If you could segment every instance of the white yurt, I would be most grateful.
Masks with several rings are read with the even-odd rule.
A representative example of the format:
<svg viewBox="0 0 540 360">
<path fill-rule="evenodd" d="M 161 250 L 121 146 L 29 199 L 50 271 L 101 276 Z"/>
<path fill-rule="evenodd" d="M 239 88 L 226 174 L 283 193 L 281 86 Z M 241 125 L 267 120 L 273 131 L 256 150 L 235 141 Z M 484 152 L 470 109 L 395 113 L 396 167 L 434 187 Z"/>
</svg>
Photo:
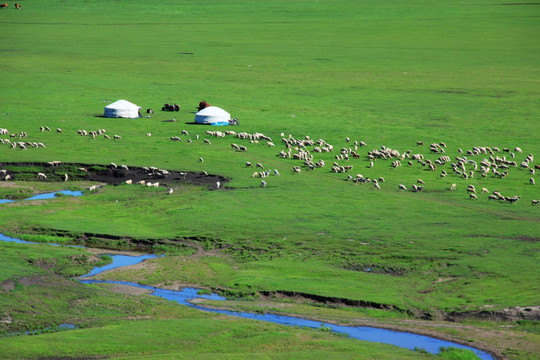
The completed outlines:
<svg viewBox="0 0 540 360">
<path fill-rule="evenodd" d="M 136 118 L 140 117 L 139 111 L 140 107 L 128 101 L 124 100 L 119 100 L 106 106 L 104 110 L 104 116 L 108 118 Z"/>
<path fill-rule="evenodd" d="M 229 113 L 222 109 L 218 107 L 214 106 L 208 106 L 195 114 L 195 122 L 200 124 L 219 125 L 229 125 L 229 121 L 231 118 Z"/>
</svg>

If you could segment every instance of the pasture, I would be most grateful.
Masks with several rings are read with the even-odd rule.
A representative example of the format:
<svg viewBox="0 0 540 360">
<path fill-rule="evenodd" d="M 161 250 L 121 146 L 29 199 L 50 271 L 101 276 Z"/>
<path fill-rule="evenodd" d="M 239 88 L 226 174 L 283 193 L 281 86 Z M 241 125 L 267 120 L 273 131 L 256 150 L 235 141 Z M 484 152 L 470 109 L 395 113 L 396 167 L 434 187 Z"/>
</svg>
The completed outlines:
<svg viewBox="0 0 540 360">
<path fill-rule="evenodd" d="M 0 198 L 21 199 L 32 193 L 64 189 L 85 189 L 84 197 L 64 197 L 49 201 L 0 204 L 0 232 L 36 241 L 68 242 L 133 251 L 138 245 L 173 256 L 155 259 L 133 271 L 116 271 L 103 277 L 171 287 L 192 284 L 218 290 L 237 298 L 236 307 L 314 316 L 324 320 L 357 324 L 367 322 L 450 338 L 487 349 L 503 358 L 532 359 L 539 353 L 538 320 L 540 207 L 532 204 L 540 199 L 538 163 L 539 77 L 538 4 L 478 1 L 470 3 L 327 1 L 275 1 L 225 0 L 218 3 L 172 0 L 158 2 L 69 0 L 64 2 L 23 1 L 21 10 L 0 8 L 0 128 L 10 131 L 0 136 L 0 163 L 27 163 L 3 166 L 14 178 L 0 183 Z M 112 328 L 123 337 L 147 327 L 162 342 L 173 329 L 189 325 L 173 319 L 200 316 L 159 301 L 113 293 L 133 305 L 121 309 L 125 317 L 85 312 L 77 320 L 89 329 L 79 329 L 81 336 L 100 338 Z M 225 186 L 182 181 L 155 188 L 136 185 L 105 185 L 94 191 L 87 190 L 97 182 L 77 178 L 80 166 L 61 168 L 34 165 L 53 161 L 105 169 L 112 163 L 223 177 Z M 12 290 L 0 292 L 4 317 L 15 321 L 2 323 L 4 333 L 39 327 L 74 317 L 58 300 L 31 318 L 32 306 L 14 305 Z M 31 249 L 9 250 L 0 257 L 15 264 L 3 281 L 26 278 L 38 279 L 17 287 L 17 296 L 28 300 L 41 291 L 64 299 L 63 291 L 35 269 L 36 262 L 25 263 L 22 259 L 39 257 Z M 354 347 L 368 348 L 340 338 L 344 345 L 330 345 L 331 335 L 295 329 L 277 330 L 254 324 L 256 331 L 287 332 L 286 344 L 298 346 L 297 359 L 309 354 L 299 337 L 324 337 L 312 347 L 338 358 Z M 195 108 L 202 99 L 226 110 L 239 120 L 239 126 L 215 127 L 192 125 Z M 143 117 L 136 119 L 102 118 L 104 106 L 123 98 L 142 107 Z M 106 286 L 77 286 L 64 281 L 70 299 L 107 299 Z M 208 335 L 220 327 L 212 321 L 225 321 L 241 333 L 248 321 L 200 318 Z M 400 351 L 382 346 L 366 358 L 404 358 Z M 208 131 L 263 134 L 273 140 L 242 139 L 232 133 L 219 138 Z M 0 338 L 15 357 L 29 339 Z M 65 278 L 83 269 L 66 271 L 37 263 L 50 276 Z M 49 334 L 30 339 L 37 345 L 23 356 L 38 356 Z M 84 356 L 113 355 L 106 340 L 102 348 L 87 348 Z M 304 151 L 326 166 L 311 168 L 305 160 L 293 158 Z M 79 135 L 80 130 L 105 129 L 111 139 Z M 323 139 L 334 151 L 316 152 L 314 144 L 299 141 Z M 272 336 L 253 341 L 253 353 L 276 341 Z M 180 112 L 160 112 L 163 103 L 179 103 Z M 141 323 L 129 324 L 129 309 L 141 313 Z M 369 158 L 375 151 L 396 150 L 398 155 Z M 70 255 L 52 249 L 42 256 L 64 259 Z M 332 173 L 333 163 L 351 170 Z M 229 340 L 220 336 L 213 338 L 218 347 Z M 283 356 L 277 345 L 270 353 L 278 358 Z M 247 151 L 234 150 L 232 143 L 247 147 Z M 270 169 L 268 178 L 253 174 Z M 498 191 L 504 199 L 488 199 Z M 361 304 L 347 307 L 342 299 Z M 7 256 L 13 251 L 20 251 L 20 258 Z M 37 180 L 37 173 L 42 171 L 48 178 Z M 61 340 L 68 332 L 51 334 Z M 172 349 L 170 355 L 183 354 L 181 349 Z M 146 118 L 145 108 L 157 111 Z M 27 150 L 11 143 L 24 142 Z M 424 190 L 412 192 L 413 183 Z M 248 349 L 249 340 L 237 343 Z M 282 138 L 295 143 L 288 148 Z"/>
</svg>

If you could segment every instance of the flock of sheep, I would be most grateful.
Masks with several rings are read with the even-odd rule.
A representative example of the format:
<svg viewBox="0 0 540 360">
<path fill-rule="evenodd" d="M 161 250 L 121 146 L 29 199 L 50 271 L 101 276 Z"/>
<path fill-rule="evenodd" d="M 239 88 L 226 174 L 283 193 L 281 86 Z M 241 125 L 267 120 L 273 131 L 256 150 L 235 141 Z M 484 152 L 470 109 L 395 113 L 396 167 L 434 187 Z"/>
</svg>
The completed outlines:
<svg viewBox="0 0 540 360">
<path fill-rule="evenodd" d="M 334 161 L 329 170 L 334 173 L 350 173 L 354 167 L 353 161 L 363 159 L 369 162 L 368 168 L 373 168 L 377 162 L 389 161 L 388 166 L 395 168 L 406 166 L 411 167 L 418 163 L 423 170 L 438 172 L 441 179 L 450 176 L 466 180 L 476 177 L 485 178 L 489 176 L 504 179 L 512 168 L 520 169 L 529 172 L 528 183 L 535 186 L 535 170 L 540 169 L 540 165 L 533 165 L 534 157 L 531 153 L 525 156 L 519 146 L 512 149 L 482 146 L 476 146 L 466 150 L 458 149 L 459 154 L 453 161 L 446 153 L 446 144 L 442 142 L 429 144 L 429 154 L 436 158 L 430 161 L 423 153 L 410 150 L 402 152 L 385 146 L 362 153 L 360 149 L 368 145 L 363 141 L 351 141 L 349 137 L 345 138 L 346 145 L 339 150 L 334 152 L 334 146 L 323 139 L 314 140 L 307 136 L 295 139 L 292 135 L 286 136 L 282 133 L 281 140 L 284 148 L 276 155 L 280 158 L 298 160 L 303 164 L 292 166 L 292 172 L 299 175 L 303 168 L 309 170 L 326 167 L 324 159 L 314 159 L 318 153 L 334 153 Z M 228 136 L 243 140 L 248 140 L 251 144 L 263 143 L 270 147 L 275 147 L 275 143 L 270 137 L 258 132 L 252 134 L 244 132 L 226 131 L 206 131 L 207 135 L 220 138 Z M 372 178 L 359 174 L 353 175 L 347 174 L 347 180 L 355 184 L 361 184 L 372 183 L 374 190 L 381 190 L 382 185 L 385 181 L 384 177 Z M 488 188 L 482 188 L 481 193 L 488 193 L 487 199 L 513 204 L 520 200 L 520 195 L 504 195 L 496 189 L 490 194 Z M 398 184 L 397 191 L 424 192 L 425 184 L 422 179 L 418 179 L 409 187 L 403 184 Z M 271 170 L 264 170 L 263 164 L 259 162 L 254 166 L 262 170 L 253 173 L 252 177 L 265 178 L 273 174 L 279 177 L 280 173 L 277 169 Z M 466 189 L 469 199 L 477 200 L 478 196 L 474 184 L 468 184 Z M 247 147 L 234 142 L 229 146 L 236 151 L 247 151 Z M 417 141 L 417 148 L 424 149 L 424 142 Z M 457 190 L 457 183 L 452 183 L 448 190 Z M 244 167 L 254 168 L 253 164 L 249 160 Z M 267 187 L 267 181 L 261 180 L 261 187 Z M 540 201 L 533 199 L 530 204 L 537 205 Z M 175 137 L 170 140 L 182 141 L 180 137 Z M 190 135 L 187 131 L 183 130 L 181 135 Z M 211 145 L 210 140 L 204 142 Z M 524 155 L 522 159 L 517 158 Z"/>
<path fill-rule="evenodd" d="M 528 184 L 535 185 L 535 171 L 540 169 L 540 165 L 533 165 L 534 158 L 532 154 L 524 155 L 519 146 L 512 149 L 482 146 L 476 146 L 466 150 L 458 149 L 459 155 L 452 159 L 446 153 L 446 144 L 442 142 L 429 144 L 429 153 L 434 160 L 428 159 L 427 155 L 417 151 L 407 150 L 403 152 L 385 146 L 362 152 L 361 148 L 368 146 L 364 141 L 351 141 L 349 137 L 345 138 L 345 145 L 338 150 L 333 145 L 322 139 L 313 140 L 308 136 L 297 138 L 281 133 L 281 142 L 284 148 L 277 154 L 277 158 L 297 160 L 301 164 L 292 166 L 292 173 L 301 174 L 303 169 L 314 171 L 317 168 L 323 168 L 327 165 L 322 158 L 316 160 L 315 156 L 322 157 L 322 153 L 332 153 L 334 160 L 330 168 L 331 173 L 350 173 L 354 169 L 354 160 L 368 160 L 368 168 L 374 168 L 376 163 L 388 161 L 387 166 L 394 168 L 405 166 L 411 167 L 417 164 L 427 171 L 439 172 L 440 177 L 454 176 L 458 179 L 471 179 L 476 176 L 483 178 L 490 177 L 505 178 L 511 169 L 520 169 L 529 173 Z M 209 137 L 221 138 L 232 137 L 236 139 L 230 146 L 232 150 L 239 152 L 248 152 L 247 145 L 235 143 L 246 140 L 251 144 L 261 143 L 272 148 L 276 146 L 271 137 L 258 132 L 252 133 L 244 132 L 207 130 L 205 134 Z M 0 128 L 0 135 L 9 135 L 9 138 L 0 138 L 1 143 L 24 150 L 31 148 L 46 148 L 42 142 L 21 141 L 28 136 L 26 132 L 10 134 L 8 130 Z M 347 174 L 346 180 L 356 184 L 372 184 L 374 190 L 381 190 L 386 180 L 382 177 L 370 178 L 358 173 L 354 175 Z M 253 172 L 252 177 L 261 178 L 261 187 L 267 187 L 267 182 L 263 178 L 280 175 L 278 169 L 265 169 L 262 163 L 258 162 L 255 166 L 259 171 Z M 488 193 L 487 199 L 510 203 L 516 203 L 522 196 L 514 194 L 504 195 L 496 190 L 490 194 L 486 188 L 482 188 L 481 193 Z M 106 139 L 111 139 L 105 129 L 89 130 L 79 129 L 76 134 L 94 139 L 98 136 L 102 136 Z M 397 191 L 405 191 L 420 192 L 424 191 L 425 185 L 423 179 L 419 179 L 409 187 L 403 184 L 398 185 Z M 192 140 L 188 131 L 182 129 L 181 136 L 171 136 L 170 141 L 181 142 L 184 136 L 187 143 L 202 139 L 197 133 Z M 478 196 L 474 185 L 468 184 L 466 191 L 470 199 L 477 200 Z M 213 145 L 209 138 L 203 138 L 203 145 Z M 424 149 L 424 143 L 418 140 L 416 149 Z M 41 126 L 40 132 L 51 131 L 47 126 Z M 159 183 L 140 183 L 147 186 L 159 186 Z M 457 184 L 453 183 L 448 190 L 456 190 Z M 113 135 L 114 140 L 122 139 L 120 135 Z M 535 205 L 540 201 L 532 199 L 530 204 Z M 244 167 L 255 167 L 248 161 Z M 56 132 L 61 134 L 63 129 L 57 128 Z M 40 174 L 37 179 L 43 179 L 44 174 Z M 205 160 L 200 156 L 199 160 L 202 164 Z M 216 188 L 220 188 L 221 184 L 217 181 Z M 151 132 L 145 134 L 151 137 Z M 111 163 L 111 168 L 117 165 Z M 68 180 L 67 173 L 64 181 Z M 172 193 L 171 187 L 168 193 Z M 10 180 L 5 178 L 0 180 Z"/>
</svg>

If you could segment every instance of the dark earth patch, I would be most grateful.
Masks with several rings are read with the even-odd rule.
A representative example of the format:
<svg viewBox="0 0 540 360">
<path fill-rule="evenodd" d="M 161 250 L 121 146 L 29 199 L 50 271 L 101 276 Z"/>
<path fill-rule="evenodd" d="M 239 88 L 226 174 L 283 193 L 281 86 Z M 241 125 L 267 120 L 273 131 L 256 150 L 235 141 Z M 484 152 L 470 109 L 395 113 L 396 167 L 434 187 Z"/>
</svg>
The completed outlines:
<svg viewBox="0 0 540 360">
<path fill-rule="evenodd" d="M 125 183 L 128 179 L 135 183 L 142 180 L 168 185 L 182 183 L 186 183 L 198 186 L 206 186 L 212 189 L 216 189 L 216 184 L 219 180 L 221 187 L 230 180 L 222 176 L 210 174 L 203 172 L 186 172 L 167 170 L 168 174 L 164 174 L 164 170 L 152 170 L 141 167 L 129 167 L 125 170 L 119 167 L 114 168 L 109 165 L 95 164 L 67 163 L 61 163 L 57 165 L 51 165 L 48 163 L 38 163 L 22 162 L 18 163 L 0 162 L 0 169 L 6 169 L 12 180 L 19 181 L 36 181 L 38 172 L 45 174 L 48 178 L 40 180 L 45 182 L 64 181 L 66 173 L 68 176 L 69 181 L 92 181 L 114 185 L 119 185 Z"/>
</svg>

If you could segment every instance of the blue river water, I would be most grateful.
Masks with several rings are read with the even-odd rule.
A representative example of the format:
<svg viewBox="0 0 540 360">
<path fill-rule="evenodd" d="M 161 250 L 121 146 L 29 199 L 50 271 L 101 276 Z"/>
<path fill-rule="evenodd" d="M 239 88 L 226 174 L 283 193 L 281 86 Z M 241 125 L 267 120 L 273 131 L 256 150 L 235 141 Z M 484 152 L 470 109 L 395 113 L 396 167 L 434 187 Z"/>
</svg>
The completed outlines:
<svg viewBox="0 0 540 360">
<path fill-rule="evenodd" d="M 89 284 L 100 283 L 107 283 L 131 286 L 152 291 L 151 294 L 187 306 L 200 310 L 210 312 L 292 326 L 315 328 L 327 328 L 334 332 L 348 335 L 349 337 L 360 340 L 388 344 L 412 350 L 416 348 L 423 349 L 436 355 L 442 347 L 452 347 L 471 350 L 482 360 L 490 360 L 494 359 L 489 353 L 467 346 L 426 336 L 370 327 L 361 327 L 343 326 L 295 317 L 272 314 L 258 314 L 209 308 L 192 303 L 191 300 L 198 298 L 222 301 L 227 299 L 214 293 L 210 294 L 198 294 L 199 289 L 186 287 L 178 291 L 170 290 L 128 282 L 88 279 L 91 277 L 105 271 L 125 266 L 134 265 L 148 259 L 158 257 L 150 253 L 138 256 L 111 255 L 113 262 L 107 265 L 95 268 L 89 273 L 80 277 L 79 281 Z M 35 244 L 6 236 L 0 233 L 0 241 L 7 241 L 20 243 Z"/>
<path fill-rule="evenodd" d="M 24 201 L 35 200 L 39 200 L 50 199 L 55 198 L 57 194 L 61 194 L 65 196 L 82 196 L 82 191 L 77 191 L 63 190 L 61 191 L 54 192 L 48 193 L 38 194 L 31 197 L 23 200 Z M 0 204 L 5 203 L 9 203 L 16 202 L 16 200 L 2 199 L 0 199 Z"/>
</svg>

